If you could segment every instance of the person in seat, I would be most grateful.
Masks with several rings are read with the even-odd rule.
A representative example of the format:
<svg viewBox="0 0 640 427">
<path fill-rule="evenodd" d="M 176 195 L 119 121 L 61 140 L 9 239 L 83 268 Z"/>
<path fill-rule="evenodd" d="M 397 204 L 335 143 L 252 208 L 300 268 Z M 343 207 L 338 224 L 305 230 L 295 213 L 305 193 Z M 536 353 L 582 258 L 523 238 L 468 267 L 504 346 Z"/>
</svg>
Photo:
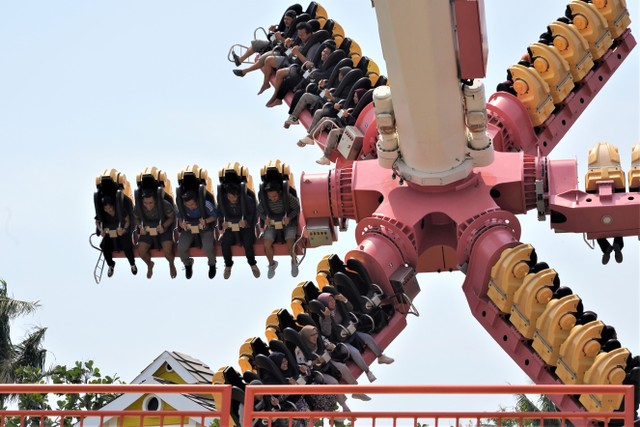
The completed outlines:
<svg viewBox="0 0 640 427">
<path fill-rule="evenodd" d="M 182 195 L 181 200 L 177 203 L 182 203 L 184 208 L 184 217 L 181 216 L 181 210 L 178 210 L 178 223 L 180 231 L 177 247 L 179 256 L 185 267 L 185 276 L 188 280 L 192 277 L 194 260 L 189 255 L 189 250 L 197 236 L 200 236 L 202 248 L 208 260 L 208 278 L 213 279 L 216 274 L 215 227 L 215 223 L 217 219 L 217 212 L 213 202 L 209 200 L 204 200 L 204 208 L 206 213 L 201 212 L 197 199 L 197 194 L 193 191 L 187 191 Z"/>
<path fill-rule="evenodd" d="M 265 224 L 263 238 L 265 253 L 269 263 L 268 272 L 267 277 L 270 279 L 274 277 L 278 262 L 274 260 L 274 253 L 273 244 L 276 239 L 278 230 L 275 227 L 281 225 L 284 238 L 288 252 L 291 256 L 291 275 L 296 278 L 298 274 L 298 264 L 294 246 L 297 233 L 297 228 L 298 216 L 300 212 L 300 204 L 298 198 L 291 194 L 287 194 L 288 206 L 285 206 L 282 193 L 283 189 L 282 184 L 275 182 L 268 182 L 264 188 L 266 198 L 262 199 L 258 206 L 257 211 L 258 216 Z"/>
<path fill-rule="evenodd" d="M 299 24 L 299 36 L 303 43 L 299 45 L 294 46 L 291 51 L 292 63 L 298 63 L 301 67 L 296 69 L 300 72 L 304 72 L 304 70 L 313 70 L 315 66 L 311 60 L 322 47 L 322 42 L 309 40 L 312 34 L 309 23 Z M 275 73 L 274 90 L 273 94 L 265 106 L 270 108 L 282 104 L 282 98 L 278 97 L 279 90 L 285 79 L 292 75 L 292 67 L 289 66 L 279 67 Z M 302 51 L 302 46 L 308 44 L 305 54 Z M 329 51 L 326 56 L 325 60 L 331 52 Z"/>
<path fill-rule="evenodd" d="M 146 191 L 142 193 L 142 209 L 136 212 L 136 220 L 139 227 L 138 254 L 147 266 L 147 278 L 152 278 L 154 263 L 151 259 L 151 255 L 150 251 L 156 237 L 157 237 L 160 243 L 162 251 L 169 264 L 170 270 L 170 276 L 172 279 L 176 277 L 177 273 L 174 261 L 174 244 L 172 232 L 176 217 L 173 206 L 168 200 L 162 200 L 162 215 L 159 215 L 156 205 L 155 193 Z"/>
<path fill-rule="evenodd" d="M 320 319 L 320 329 L 323 335 L 330 340 L 337 341 L 335 325 L 342 324 L 345 320 L 340 312 L 337 308 L 336 301 L 344 304 L 347 312 L 353 311 L 353 307 L 345 296 L 338 293 L 335 296 L 327 292 L 323 292 L 318 296 L 318 300 L 326 307 Z M 370 383 L 377 379 L 365 361 L 360 351 L 356 346 L 361 347 L 366 346 L 374 353 L 377 358 L 379 364 L 390 364 L 394 362 L 394 359 L 385 355 L 372 336 L 364 332 L 356 331 L 354 333 L 356 339 L 352 341 L 343 341 L 349 350 L 351 360 L 365 373 Z"/>
<path fill-rule="evenodd" d="M 289 64 L 290 57 L 285 54 L 284 49 L 292 48 L 300 43 L 304 43 L 304 37 L 308 38 L 311 34 L 311 30 L 306 22 L 301 22 L 296 25 L 296 36 L 287 38 L 281 42 L 281 46 L 275 48 L 261 55 L 259 59 L 252 65 L 244 69 L 234 69 L 233 72 L 237 77 L 243 77 L 250 72 L 261 69 L 264 74 L 263 83 L 258 93 L 258 96 L 270 87 L 270 79 L 276 69 Z M 302 32 L 297 28 L 300 26 L 308 30 L 309 34 Z M 293 24 L 293 19 L 291 23 Z"/>
<path fill-rule="evenodd" d="M 245 70 L 245 73 L 261 68 L 264 64 L 264 60 L 271 54 L 273 54 L 272 49 L 279 43 L 283 43 L 292 31 L 291 27 L 297 16 L 296 11 L 290 9 L 285 12 L 283 19 L 284 27 L 282 31 L 278 31 L 278 25 L 274 24 L 269 27 L 269 31 L 268 40 L 259 40 L 261 39 L 252 40 L 249 47 L 246 52 L 239 56 L 234 52 L 231 53 L 235 64 L 238 68 L 247 58 L 256 53 L 262 54 L 258 61 L 259 63 L 261 60 L 260 66 L 256 66 L 252 69 Z"/>
<path fill-rule="evenodd" d="M 258 267 L 254 252 L 254 246 L 256 238 L 255 231 L 255 226 L 257 222 L 256 207 L 254 197 L 245 197 L 244 210 L 243 214 L 241 199 L 241 189 L 239 185 L 235 184 L 228 184 L 226 187 L 226 194 L 220 201 L 223 205 L 221 211 L 225 213 L 222 222 L 223 234 L 220 240 L 221 247 L 225 265 L 223 277 L 227 279 L 230 277 L 233 264 L 232 253 L 232 246 L 239 241 L 242 245 L 245 251 L 245 256 L 255 278 L 260 277 L 260 271 Z"/>
<path fill-rule="evenodd" d="M 107 277 L 112 277 L 114 273 L 115 263 L 112 255 L 116 244 L 124 253 L 129 262 L 132 274 L 137 275 L 137 267 L 135 262 L 132 239 L 132 205 L 129 199 L 125 197 L 124 216 L 124 227 L 120 227 L 115 205 L 114 200 L 108 196 L 104 196 L 101 200 L 102 211 L 100 220 L 97 216 L 96 221 L 97 232 L 102 238 L 100 245 L 102 251 L 108 267 Z"/>
</svg>

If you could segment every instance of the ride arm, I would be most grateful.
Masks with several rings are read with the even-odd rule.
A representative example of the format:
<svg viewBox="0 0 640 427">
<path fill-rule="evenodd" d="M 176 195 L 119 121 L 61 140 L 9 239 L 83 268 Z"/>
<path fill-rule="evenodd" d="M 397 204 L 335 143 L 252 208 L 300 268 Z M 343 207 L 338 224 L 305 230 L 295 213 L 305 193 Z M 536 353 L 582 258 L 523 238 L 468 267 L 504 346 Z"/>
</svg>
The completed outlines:
<svg viewBox="0 0 640 427">
<path fill-rule="evenodd" d="M 550 227 L 559 232 L 586 233 L 588 238 L 593 239 L 615 236 L 640 236 L 640 199 L 637 192 L 616 191 L 613 180 L 601 180 L 596 182 L 596 189 L 594 193 L 578 190 L 575 178 L 577 174 L 575 161 L 550 161 L 548 169 L 548 209 L 551 219 Z"/>
</svg>

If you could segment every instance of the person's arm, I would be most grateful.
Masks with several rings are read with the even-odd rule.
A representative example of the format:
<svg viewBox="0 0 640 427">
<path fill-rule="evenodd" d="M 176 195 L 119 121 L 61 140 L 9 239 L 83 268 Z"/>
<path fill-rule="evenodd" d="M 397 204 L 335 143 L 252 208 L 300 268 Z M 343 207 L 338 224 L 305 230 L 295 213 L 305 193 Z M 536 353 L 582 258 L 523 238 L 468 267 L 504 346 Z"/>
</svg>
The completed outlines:
<svg viewBox="0 0 640 427">
<path fill-rule="evenodd" d="M 257 206 L 257 217 L 263 220 L 263 221 L 266 220 L 266 213 L 264 207 L 262 203 L 259 203 Z"/>
<path fill-rule="evenodd" d="M 300 213 L 300 206 L 299 199 L 293 195 L 289 195 L 288 199 L 289 201 L 289 211 L 290 211 L 288 216 L 291 218 L 297 217 Z"/>
<path fill-rule="evenodd" d="M 157 228 L 159 233 L 164 233 L 175 221 L 176 216 L 172 204 L 165 200 L 163 201 L 164 209 L 164 214 L 166 218 L 162 221 Z"/>
</svg>

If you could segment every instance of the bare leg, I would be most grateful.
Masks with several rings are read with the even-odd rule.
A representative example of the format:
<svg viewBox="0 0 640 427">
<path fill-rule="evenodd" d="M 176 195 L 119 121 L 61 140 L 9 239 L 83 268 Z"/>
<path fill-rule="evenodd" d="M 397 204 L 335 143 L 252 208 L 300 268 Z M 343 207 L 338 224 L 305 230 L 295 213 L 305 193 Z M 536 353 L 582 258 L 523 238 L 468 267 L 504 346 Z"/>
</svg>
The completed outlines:
<svg viewBox="0 0 640 427">
<path fill-rule="evenodd" d="M 297 261 L 297 258 L 294 249 L 294 243 L 295 239 L 288 239 L 287 241 L 286 239 L 286 244 L 288 252 L 290 255 L 293 261 Z"/>
<path fill-rule="evenodd" d="M 273 258 L 274 254 L 273 245 L 273 241 L 268 240 L 264 240 L 264 243 L 265 255 L 267 258 L 269 265 L 273 265 L 274 261 Z"/>
<path fill-rule="evenodd" d="M 242 55 L 239 58 L 240 62 L 244 62 L 248 57 L 255 53 L 252 47 L 249 47 L 247 51 Z"/>
<path fill-rule="evenodd" d="M 154 262 L 151 260 L 150 249 L 150 245 L 146 243 L 140 242 L 138 245 L 138 252 L 140 257 L 147 266 L 147 278 L 149 279 L 152 277 L 153 273 Z"/>
<path fill-rule="evenodd" d="M 270 79 L 274 72 L 277 68 L 277 65 L 275 57 L 270 57 L 265 60 L 264 66 L 261 68 L 264 74 L 263 83 L 260 90 L 259 89 L 258 95 L 262 94 L 266 90 L 270 87 Z"/>
<path fill-rule="evenodd" d="M 277 70 L 275 76 L 274 88 L 274 92 L 272 96 L 265 106 L 272 107 L 279 104 L 275 102 L 278 101 L 277 94 L 281 85 L 283 81 L 289 74 L 289 68 L 283 68 Z"/>
<path fill-rule="evenodd" d="M 170 269 L 170 275 L 173 280 L 177 275 L 177 271 L 174 262 L 174 258 L 173 241 L 165 241 L 161 243 L 164 256 L 168 260 Z"/>
</svg>

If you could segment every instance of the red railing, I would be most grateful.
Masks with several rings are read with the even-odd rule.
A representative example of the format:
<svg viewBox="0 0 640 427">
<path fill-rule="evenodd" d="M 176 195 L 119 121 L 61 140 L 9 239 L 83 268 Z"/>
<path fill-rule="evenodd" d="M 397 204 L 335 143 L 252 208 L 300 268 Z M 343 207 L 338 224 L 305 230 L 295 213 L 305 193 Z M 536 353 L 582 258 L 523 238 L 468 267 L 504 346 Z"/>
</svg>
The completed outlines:
<svg viewBox="0 0 640 427">
<path fill-rule="evenodd" d="M 625 402 L 633 402 L 634 392 L 632 385 L 539 385 L 461 386 L 438 385 L 422 386 L 356 385 L 249 386 L 245 387 L 243 420 L 263 420 L 264 425 L 269 426 L 276 419 L 285 421 L 292 427 L 295 420 L 309 420 L 328 419 L 331 426 L 338 421 L 348 421 L 355 426 L 417 426 L 425 424 L 432 426 L 478 427 L 489 425 L 487 420 L 496 420 L 498 427 L 508 420 L 516 420 L 518 426 L 531 425 L 532 421 L 543 425 L 544 420 L 557 420 L 561 426 L 567 426 L 569 421 L 573 426 L 614 425 L 634 426 L 634 405 L 624 405 L 628 408 L 623 412 L 506 412 L 458 411 L 454 412 L 432 411 L 401 411 L 383 410 L 380 398 L 373 406 L 376 411 L 340 412 L 257 412 L 249 402 L 253 402 L 256 395 L 273 394 L 338 394 L 365 393 L 375 395 L 457 395 L 465 398 L 469 395 L 559 394 L 563 395 L 590 394 L 623 395 Z M 202 411 L 96 410 L 89 411 L 45 410 L 0 410 L 0 426 L 64 425 L 64 420 L 75 420 L 77 426 L 179 426 L 196 425 L 209 426 L 218 418 L 220 426 L 231 426 L 233 422 L 231 415 L 231 386 L 227 385 L 48 385 L 6 384 L 0 386 L 0 394 L 55 394 L 87 393 L 102 394 L 109 393 L 142 395 L 149 394 L 163 395 L 178 394 L 201 395 L 215 397 L 220 406 L 216 411 Z M 254 423 L 243 423 L 248 426 Z"/>
</svg>

